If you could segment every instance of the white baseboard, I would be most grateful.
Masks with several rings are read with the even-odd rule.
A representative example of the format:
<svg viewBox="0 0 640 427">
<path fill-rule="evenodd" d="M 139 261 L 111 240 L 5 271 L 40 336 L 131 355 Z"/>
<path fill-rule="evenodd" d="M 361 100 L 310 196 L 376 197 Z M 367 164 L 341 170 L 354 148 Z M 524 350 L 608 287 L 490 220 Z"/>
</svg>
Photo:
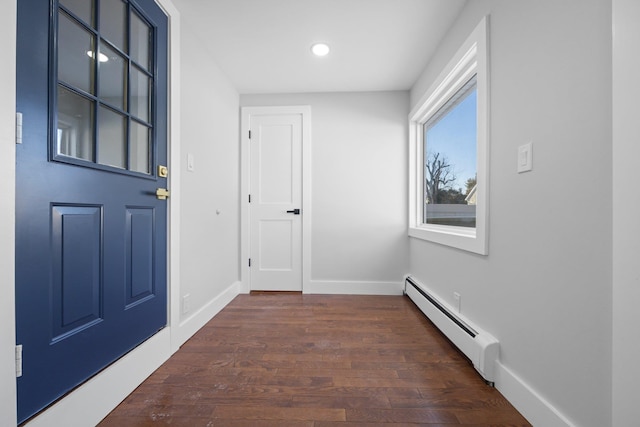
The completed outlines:
<svg viewBox="0 0 640 427">
<path fill-rule="evenodd" d="M 329 281 L 311 280 L 307 287 L 306 283 L 303 290 L 304 294 L 340 294 L 363 295 L 403 295 L 404 284 L 401 282 L 385 282 L 363 281 Z"/>
<path fill-rule="evenodd" d="M 240 293 L 241 286 L 241 282 L 237 281 L 232 284 L 213 300 L 187 318 L 181 321 L 175 338 L 179 341 L 173 343 L 180 346 L 190 338 L 217 314 Z"/>
<path fill-rule="evenodd" d="M 80 427 L 92 426 L 96 425 L 155 370 L 171 356 L 170 337 L 169 328 L 165 328 L 94 377 L 29 422 L 27 427 L 49 427 L 53 426 Z"/>
<path fill-rule="evenodd" d="M 503 395 L 533 426 L 556 427 L 574 427 L 575 425 L 555 407 L 520 378 L 515 374 L 499 362 L 496 362 L 496 377 L 495 386 Z"/>
</svg>

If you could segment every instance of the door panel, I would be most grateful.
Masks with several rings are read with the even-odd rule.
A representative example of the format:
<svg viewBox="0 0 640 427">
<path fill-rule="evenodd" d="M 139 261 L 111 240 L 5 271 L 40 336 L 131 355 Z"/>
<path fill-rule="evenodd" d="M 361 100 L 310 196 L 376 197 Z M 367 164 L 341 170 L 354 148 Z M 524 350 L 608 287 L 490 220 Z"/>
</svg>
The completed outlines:
<svg viewBox="0 0 640 427">
<path fill-rule="evenodd" d="M 154 222 L 154 210 L 147 208 L 127 208 L 127 221 L 125 230 L 126 240 L 125 249 L 126 271 L 126 309 L 154 294 L 154 246 L 153 242 L 155 226 Z"/>
<path fill-rule="evenodd" d="M 250 206 L 250 227 L 251 241 L 250 250 L 252 263 L 251 274 L 251 290 L 302 291 L 302 216 L 289 211 L 302 208 L 302 115 L 296 114 L 252 115 L 251 120 L 252 137 L 251 142 L 251 185 L 252 202 Z"/>
<path fill-rule="evenodd" d="M 102 209 L 98 206 L 52 206 L 52 253 L 53 257 L 52 282 L 52 312 L 53 316 L 52 341 L 56 342 L 93 325 L 102 319 L 102 311 L 103 299 L 101 273 L 103 255 L 102 248 Z"/>
<path fill-rule="evenodd" d="M 23 345 L 23 376 L 17 379 L 19 422 L 24 421 L 110 364 L 167 325 L 166 253 L 167 201 L 155 199 L 155 189 L 167 187 L 167 179 L 156 175 L 157 165 L 167 165 L 167 18 L 152 0 L 62 0 L 59 13 L 57 0 L 19 0 L 18 5 L 17 63 L 17 111 L 23 113 L 23 143 L 16 146 L 16 343 Z M 132 32 L 121 28 L 133 22 L 149 33 L 146 54 L 138 39 L 136 52 L 128 52 Z M 127 86 L 133 72 L 144 74 L 146 91 Z M 106 11 L 98 22 L 96 11 L 109 10 L 114 17 L 124 11 L 131 17 L 110 25 Z M 132 107 L 131 97 L 137 98 L 136 108 Z M 75 40 L 75 34 L 82 34 L 82 40 Z"/>
<path fill-rule="evenodd" d="M 293 183 L 296 171 L 293 159 L 295 148 L 294 144 L 300 141 L 295 141 L 293 137 L 293 125 L 269 124 L 261 123 L 258 134 L 259 138 L 257 142 L 259 155 L 258 162 L 258 190 L 260 205 L 288 205 L 293 203 Z"/>
</svg>

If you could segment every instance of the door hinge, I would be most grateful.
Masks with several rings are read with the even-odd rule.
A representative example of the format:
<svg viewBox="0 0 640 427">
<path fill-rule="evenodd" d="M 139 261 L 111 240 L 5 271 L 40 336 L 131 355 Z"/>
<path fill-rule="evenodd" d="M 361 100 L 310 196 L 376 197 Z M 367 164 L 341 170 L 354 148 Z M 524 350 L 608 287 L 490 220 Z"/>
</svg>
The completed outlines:
<svg viewBox="0 0 640 427">
<path fill-rule="evenodd" d="M 251 203 L 251 196 L 249 193 L 248 198 L 248 203 Z"/>
<path fill-rule="evenodd" d="M 16 130 L 15 128 L 16 134 L 16 144 L 22 144 L 22 140 L 23 120 L 22 113 L 18 112 L 16 114 Z"/>
<path fill-rule="evenodd" d="M 248 137 L 250 140 L 252 136 L 251 131 L 250 129 L 248 132 Z"/>
<path fill-rule="evenodd" d="M 22 354 L 23 346 L 21 345 L 16 345 L 15 350 L 15 362 L 16 376 L 17 378 L 21 377 L 23 373 L 22 368 Z"/>
<path fill-rule="evenodd" d="M 251 258 L 249 258 L 248 261 L 248 266 L 251 267 Z"/>
</svg>

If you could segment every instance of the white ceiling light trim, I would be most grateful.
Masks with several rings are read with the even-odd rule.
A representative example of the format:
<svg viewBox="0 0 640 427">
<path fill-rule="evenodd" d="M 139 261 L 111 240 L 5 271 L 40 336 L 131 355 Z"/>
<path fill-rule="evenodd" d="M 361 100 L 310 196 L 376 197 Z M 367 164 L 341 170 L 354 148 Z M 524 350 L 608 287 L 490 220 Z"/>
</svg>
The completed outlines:
<svg viewBox="0 0 640 427">
<path fill-rule="evenodd" d="M 314 55 L 321 57 L 328 55 L 330 51 L 330 47 L 325 43 L 316 43 L 311 46 L 311 50 Z"/>
</svg>

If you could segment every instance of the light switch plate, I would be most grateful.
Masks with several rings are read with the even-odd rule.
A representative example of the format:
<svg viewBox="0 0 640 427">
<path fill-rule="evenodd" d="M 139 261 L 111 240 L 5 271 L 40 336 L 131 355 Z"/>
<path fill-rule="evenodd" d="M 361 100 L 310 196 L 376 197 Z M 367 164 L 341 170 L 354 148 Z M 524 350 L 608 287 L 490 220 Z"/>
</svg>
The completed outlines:
<svg viewBox="0 0 640 427">
<path fill-rule="evenodd" d="M 533 170 L 532 169 L 532 143 L 528 143 L 518 147 L 517 172 L 521 173 Z"/>
<path fill-rule="evenodd" d="M 192 153 L 188 153 L 187 156 L 187 170 L 193 172 L 195 169 L 194 161 L 194 157 Z"/>
</svg>

